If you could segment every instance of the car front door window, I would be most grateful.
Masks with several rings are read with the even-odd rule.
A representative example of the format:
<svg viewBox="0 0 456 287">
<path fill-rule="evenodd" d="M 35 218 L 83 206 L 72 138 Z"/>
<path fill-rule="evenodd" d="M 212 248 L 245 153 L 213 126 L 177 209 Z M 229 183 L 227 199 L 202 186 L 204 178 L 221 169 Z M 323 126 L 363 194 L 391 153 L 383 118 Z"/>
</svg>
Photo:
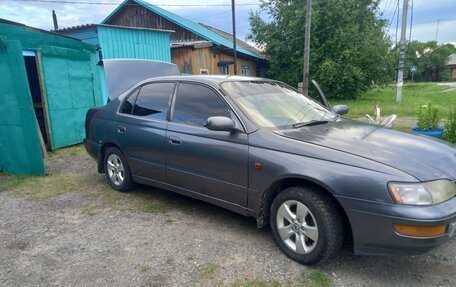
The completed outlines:
<svg viewBox="0 0 456 287">
<path fill-rule="evenodd" d="M 179 85 L 179 86 L 175 102 L 173 121 L 177 123 L 203 127 L 206 123 L 207 118 L 214 116 L 223 116 L 232 118 L 230 110 L 227 106 L 214 91 L 209 88 L 199 85 L 183 83 Z"/>
</svg>

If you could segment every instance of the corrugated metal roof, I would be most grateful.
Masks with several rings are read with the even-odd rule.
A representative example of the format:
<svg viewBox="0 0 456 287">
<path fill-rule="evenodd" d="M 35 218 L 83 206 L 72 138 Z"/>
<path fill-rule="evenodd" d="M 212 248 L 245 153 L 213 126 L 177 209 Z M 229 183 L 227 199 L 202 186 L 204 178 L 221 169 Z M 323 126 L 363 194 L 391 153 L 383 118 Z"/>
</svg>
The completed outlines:
<svg viewBox="0 0 456 287">
<path fill-rule="evenodd" d="M 34 27 L 28 26 L 24 24 L 0 18 L 0 24 L 4 24 L 12 26 L 15 26 L 25 28 L 29 30 L 31 30 L 42 33 L 55 35 L 78 41 L 82 41 L 80 39 L 72 37 L 62 34 L 53 31 L 49 31 Z"/>
<path fill-rule="evenodd" d="M 99 43 L 97 31 L 97 26 L 94 24 L 89 24 L 87 25 L 82 25 L 65 28 L 57 30 L 56 29 L 56 33 L 73 37 L 73 38 L 77 38 L 83 41 L 84 42 L 94 45 L 98 45 Z"/>
<path fill-rule="evenodd" d="M 50 30 L 54 32 L 59 32 L 75 30 L 91 28 L 95 28 L 96 26 L 96 24 L 83 24 L 81 25 L 73 26 L 62 28 L 60 28 L 56 30 Z"/>
<path fill-rule="evenodd" d="M 140 27 L 122 26 L 116 25 L 98 24 L 96 25 L 99 26 L 109 27 L 118 28 L 135 30 L 139 30 L 152 31 L 161 32 L 172 33 L 176 31 L 171 30 L 156 29 L 150 28 Z"/>
<path fill-rule="evenodd" d="M 220 46 L 224 46 L 228 48 L 233 49 L 233 43 L 228 40 L 220 35 L 200 24 L 175 14 L 171 12 L 141 0 L 126 0 L 115 9 L 107 18 L 102 21 L 102 24 L 104 24 L 121 8 L 130 1 L 135 2 L 140 5 L 149 10 L 176 24 L 213 43 Z M 264 59 L 262 56 L 247 50 L 241 47 L 237 47 L 237 51 L 242 53 L 248 55 L 252 56 L 256 58 Z"/>
<path fill-rule="evenodd" d="M 210 47 L 212 44 L 213 46 L 212 42 L 204 40 L 197 40 L 195 41 L 186 41 L 178 42 L 180 41 L 171 42 L 171 47 L 173 48 L 188 47 L 195 46 L 199 46 Z"/>
<path fill-rule="evenodd" d="M 262 55 L 262 51 L 258 49 L 239 39 L 235 39 L 238 41 L 236 41 L 237 45 L 258 55 Z M 228 40 L 232 42 L 233 40 L 233 35 L 231 34 L 211 26 L 203 24 L 200 24 L 220 35 Z"/>
</svg>

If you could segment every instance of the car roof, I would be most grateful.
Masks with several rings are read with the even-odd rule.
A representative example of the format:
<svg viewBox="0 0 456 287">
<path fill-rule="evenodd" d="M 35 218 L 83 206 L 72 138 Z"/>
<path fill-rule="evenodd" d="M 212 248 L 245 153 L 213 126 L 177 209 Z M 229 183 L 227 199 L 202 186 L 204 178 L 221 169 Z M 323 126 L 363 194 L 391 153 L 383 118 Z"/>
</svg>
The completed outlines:
<svg viewBox="0 0 456 287">
<path fill-rule="evenodd" d="M 167 81 L 185 81 L 203 83 L 203 84 L 212 85 L 213 87 L 217 86 L 221 83 L 226 82 L 237 82 L 241 81 L 245 82 L 252 81 L 276 81 L 271 79 L 256 77 L 241 76 L 221 75 L 183 75 L 181 76 L 166 76 L 149 78 L 141 81 L 124 92 L 117 97 L 121 101 L 135 89 L 138 87 L 148 83 L 154 82 Z"/>
<path fill-rule="evenodd" d="M 264 78 L 256 77 L 242 76 L 220 75 L 184 75 L 180 76 L 169 76 L 157 77 L 151 78 L 141 82 L 160 81 L 164 80 L 183 81 L 181 80 L 200 82 L 210 84 L 218 84 L 223 82 L 234 81 L 272 81 L 274 80 Z"/>
</svg>

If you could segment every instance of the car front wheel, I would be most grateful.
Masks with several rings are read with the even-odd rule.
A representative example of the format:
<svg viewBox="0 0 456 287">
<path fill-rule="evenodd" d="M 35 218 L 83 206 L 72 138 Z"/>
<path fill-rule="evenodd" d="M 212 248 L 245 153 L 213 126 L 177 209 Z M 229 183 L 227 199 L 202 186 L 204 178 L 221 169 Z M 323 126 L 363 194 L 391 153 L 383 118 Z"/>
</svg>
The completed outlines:
<svg viewBox="0 0 456 287">
<path fill-rule="evenodd" d="M 119 149 L 114 147 L 111 147 L 106 150 L 104 157 L 104 168 L 107 180 L 112 188 L 118 191 L 124 192 L 132 189 L 136 186 L 132 178 L 130 170 L 127 162 L 123 154 Z"/>
<path fill-rule="evenodd" d="M 275 238 L 282 251 L 291 258 L 303 264 L 314 264 L 332 257 L 338 253 L 344 241 L 343 221 L 337 206 L 333 199 L 328 196 L 323 192 L 302 187 L 291 187 L 284 190 L 275 198 L 271 207 L 271 213 L 270 221 Z"/>
</svg>

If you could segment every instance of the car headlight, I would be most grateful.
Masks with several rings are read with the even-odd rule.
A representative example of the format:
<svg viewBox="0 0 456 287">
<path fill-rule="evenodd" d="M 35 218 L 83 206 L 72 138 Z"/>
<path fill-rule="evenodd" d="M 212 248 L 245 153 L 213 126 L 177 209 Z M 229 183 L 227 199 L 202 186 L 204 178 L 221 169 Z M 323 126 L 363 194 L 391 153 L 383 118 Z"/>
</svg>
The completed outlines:
<svg viewBox="0 0 456 287">
<path fill-rule="evenodd" d="M 419 205 L 425 205 L 438 204 L 456 196 L 456 184 L 448 180 L 438 180 L 434 181 L 419 183 L 408 183 L 392 182 L 388 184 L 389 191 L 396 204 Z"/>
</svg>

